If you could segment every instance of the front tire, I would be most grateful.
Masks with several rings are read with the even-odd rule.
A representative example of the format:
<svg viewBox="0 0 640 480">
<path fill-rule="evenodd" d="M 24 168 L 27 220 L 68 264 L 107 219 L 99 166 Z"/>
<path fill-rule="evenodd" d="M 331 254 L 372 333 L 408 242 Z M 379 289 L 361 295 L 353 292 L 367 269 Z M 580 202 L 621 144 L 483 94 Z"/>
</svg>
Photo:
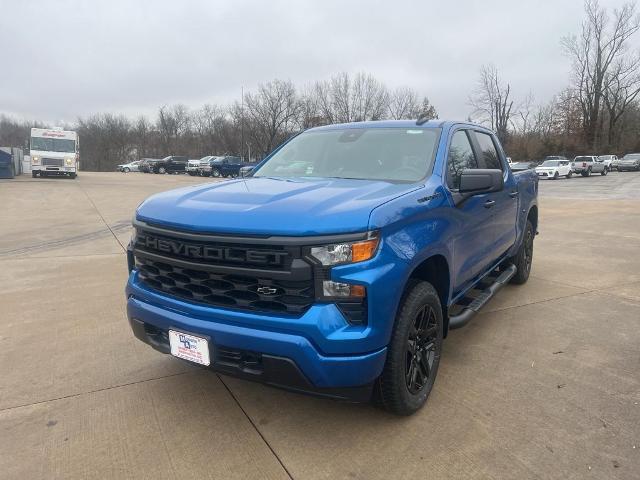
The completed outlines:
<svg viewBox="0 0 640 480">
<path fill-rule="evenodd" d="M 533 244 L 535 233 L 531 221 L 527 219 L 524 235 L 524 237 L 516 255 L 507 260 L 507 264 L 512 264 L 516 266 L 517 270 L 516 274 L 511 278 L 510 283 L 517 284 L 522 284 L 526 283 L 529 277 L 532 263 L 533 253 Z"/>
<path fill-rule="evenodd" d="M 166 171 L 165 167 L 161 167 L 158 169 L 158 173 L 161 174 L 165 174 L 166 172 Z"/>
<path fill-rule="evenodd" d="M 123 171 L 124 173 L 128 173 L 130 172 L 130 168 L 129 167 L 125 167 L 124 169 L 123 167 Z"/>
<path fill-rule="evenodd" d="M 571 179 L 572 177 L 573 172 L 571 171 L 569 171 L 569 172 L 566 176 L 567 179 Z"/>
<path fill-rule="evenodd" d="M 601 176 L 606 176 L 608 172 L 607 168 L 606 168 L 601 172 Z"/>
<path fill-rule="evenodd" d="M 32 171 L 32 178 L 37 178 L 38 176 L 38 172 L 36 171 Z"/>
<path fill-rule="evenodd" d="M 430 283 L 421 281 L 412 281 L 408 285 L 399 308 L 387 354 L 385 366 L 381 375 L 376 382 L 374 394 L 376 403 L 383 408 L 398 415 L 412 415 L 425 404 L 434 384 L 442 351 L 443 329 L 443 321 L 442 310 L 438 293 Z"/>
</svg>

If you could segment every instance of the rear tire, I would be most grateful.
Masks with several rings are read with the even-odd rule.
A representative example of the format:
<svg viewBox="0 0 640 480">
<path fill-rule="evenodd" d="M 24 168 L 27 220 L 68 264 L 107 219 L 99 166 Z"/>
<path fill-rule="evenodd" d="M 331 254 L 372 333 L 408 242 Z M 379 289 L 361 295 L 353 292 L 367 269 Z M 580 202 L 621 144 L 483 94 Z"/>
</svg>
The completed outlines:
<svg viewBox="0 0 640 480">
<path fill-rule="evenodd" d="M 166 172 L 166 171 L 165 167 L 161 167 L 158 169 L 158 173 L 161 174 L 165 174 Z"/>
<path fill-rule="evenodd" d="M 130 168 L 128 167 L 124 167 L 123 170 L 124 173 L 128 173 L 130 172 Z"/>
<path fill-rule="evenodd" d="M 607 168 L 605 166 L 605 169 L 601 172 L 601 176 L 606 176 L 608 172 Z"/>
<path fill-rule="evenodd" d="M 517 269 L 516 274 L 511 278 L 510 283 L 517 284 L 522 284 L 526 283 L 529 277 L 532 263 L 533 253 L 533 241 L 535 237 L 535 233 L 531 221 L 527 220 L 523 239 L 516 255 L 508 259 L 506 263 L 515 265 Z"/>
<path fill-rule="evenodd" d="M 376 404 L 388 411 L 400 415 L 411 415 L 424 406 L 435 382 L 442 350 L 443 330 L 442 310 L 438 293 L 430 283 L 416 280 L 410 282 L 406 289 L 397 315 L 391 340 L 388 348 L 386 362 L 381 376 L 377 379 L 374 392 L 374 400 Z"/>
</svg>

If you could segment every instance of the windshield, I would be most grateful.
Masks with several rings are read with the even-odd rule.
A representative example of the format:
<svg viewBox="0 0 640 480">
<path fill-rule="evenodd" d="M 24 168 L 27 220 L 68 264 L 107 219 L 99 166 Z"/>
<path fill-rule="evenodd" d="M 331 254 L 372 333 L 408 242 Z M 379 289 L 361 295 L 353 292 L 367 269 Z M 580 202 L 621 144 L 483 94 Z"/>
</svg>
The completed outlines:
<svg viewBox="0 0 640 480">
<path fill-rule="evenodd" d="M 555 167 L 559 165 L 561 163 L 558 161 L 546 161 L 540 166 L 545 167 Z"/>
<path fill-rule="evenodd" d="M 75 153 L 75 140 L 53 138 L 35 137 L 31 137 L 31 143 L 30 150 L 43 151 L 58 152 Z"/>
<path fill-rule="evenodd" d="M 423 179 L 430 171 L 433 161 L 440 130 L 432 128 L 405 129 L 401 128 L 349 128 L 306 132 L 294 138 L 277 152 L 252 175 L 256 177 L 312 177 L 413 182 Z"/>
</svg>

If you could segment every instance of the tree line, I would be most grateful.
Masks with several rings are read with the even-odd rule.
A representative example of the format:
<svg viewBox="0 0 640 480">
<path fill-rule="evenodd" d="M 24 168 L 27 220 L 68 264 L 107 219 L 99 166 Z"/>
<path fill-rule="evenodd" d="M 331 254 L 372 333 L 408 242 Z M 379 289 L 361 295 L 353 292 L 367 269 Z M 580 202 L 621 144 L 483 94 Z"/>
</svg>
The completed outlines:
<svg viewBox="0 0 640 480">
<path fill-rule="evenodd" d="M 437 118 L 437 112 L 426 97 L 422 97 L 413 89 L 406 87 L 390 89 L 371 74 L 363 73 L 354 74 L 340 73 L 325 81 L 319 81 L 304 89 L 298 89 L 291 81 L 276 79 L 258 86 L 257 90 L 246 92 L 241 101 L 225 106 L 207 104 L 198 109 L 190 109 L 180 104 L 160 107 L 154 120 L 142 115 L 134 119 L 121 115 L 102 113 L 78 119 L 77 124 L 64 127 L 78 131 L 82 166 L 84 170 L 112 171 L 118 163 L 139 158 L 157 158 L 172 154 L 198 158 L 207 155 L 233 155 L 260 160 L 289 137 L 304 129 L 326 124 L 386 119 Z M 31 127 L 37 125 L 26 122 L 16 122 L 5 116 L 0 116 L 0 144 L 25 145 Z"/>
<path fill-rule="evenodd" d="M 299 88 L 288 80 L 275 79 L 245 93 L 241 101 L 226 105 L 205 105 L 196 110 L 179 104 L 160 107 L 154 119 L 144 116 L 132 119 L 123 115 L 102 113 L 79 119 L 75 124 L 67 127 L 78 131 L 83 169 L 109 171 L 126 160 L 175 154 L 196 158 L 206 155 L 237 155 L 245 158 L 260 159 L 285 140 L 303 129 L 326 124 L 387 119 L 437 118 L 437 111 L 427 97 L 408 87 L 392 89 L 369 73 L 339 73 L 330 78 Z M 469 96 L 470 120 L 484 124 L 495 131 L 513 160 L 538 159 L 550 154 L 562 154 L 568 157 L 579 154 L 619 154 L 640 150 L 640 52 L 633 50 L 631 40 L 640 27 L 640 18 L 634 1 L 608 11 L 595 0 L 586 0 L 584 18 L 578 35 L 562 37 L 560 46 L 573 67 L 566 87 L 547 103 L 537 104 L 533 92 L 517 96 L 508 80 L 504 79 L 495 65 L 486 64 L 480 70 L 476 87 Z M 29 128 L 43 124 L 16 121 L 0 115 L 0 145 L 24 146 L 29 136 Z"/>
</svg>

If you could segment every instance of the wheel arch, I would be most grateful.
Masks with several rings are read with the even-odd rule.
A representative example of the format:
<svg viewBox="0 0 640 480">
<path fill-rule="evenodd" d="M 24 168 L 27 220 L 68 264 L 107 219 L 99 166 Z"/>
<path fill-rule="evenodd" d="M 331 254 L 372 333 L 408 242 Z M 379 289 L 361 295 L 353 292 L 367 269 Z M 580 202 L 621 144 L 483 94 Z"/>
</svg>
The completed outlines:
<svg viewBox="0 0 640 480">
<path fill-rule="evenodd" d="M 528 214 L 527 215 L 527 220 L 529 220 L 532 224 L 534 231 L 534 235 L 537 231 L 538 225 L 538 209 L 537 205 L 533 205 L 529 210 Z"/>
<path fill-rule="evenodd" d="M 436 290 L 440 299 L 444 324 L 444 337 L 448 332 L 448 305 L 450 293 L 450 273 L 449 264 L 446 258 L 440 254 L 436 254 L 424 260 L 414 268 L 409 277 L 407 283 L 408 284 L 413 280 L 419 280 L 429 282 Z"/>
</svg>

